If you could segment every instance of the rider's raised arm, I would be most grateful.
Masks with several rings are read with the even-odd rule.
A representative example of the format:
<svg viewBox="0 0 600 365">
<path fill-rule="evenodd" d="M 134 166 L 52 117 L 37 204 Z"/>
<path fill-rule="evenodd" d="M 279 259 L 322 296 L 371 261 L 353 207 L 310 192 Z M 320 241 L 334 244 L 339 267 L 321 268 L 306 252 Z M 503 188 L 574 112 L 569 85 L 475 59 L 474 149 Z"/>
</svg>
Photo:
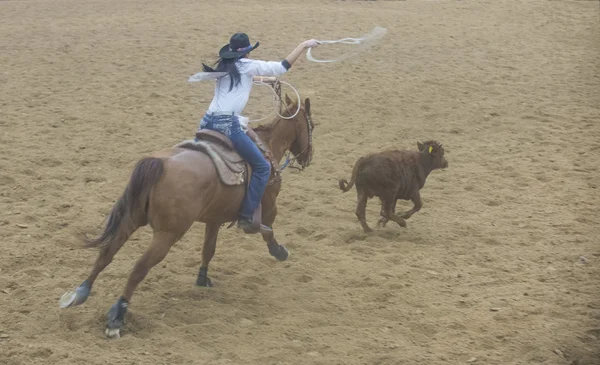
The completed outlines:
<svg viewBox="0 0 600 365">
<path fill-rule="evenodd" d="M 240 61 L 244 63 L 247 66 L 246 73 L 252 76 L 271 76 L 276 77 L 281 75 L 287 72 L 290 67 L 286 60 L 280 62 L 274 61 L 266 61 L 251 59 L 241 59 Z"/>
<path fill-rule="evenodd" d="M 314 40 L 308 40 L 301 43 L 286 57 L 284 61 L 287 61 L 290 67 L 294 64 L 301 54 L 309 48 L 317 47 L 319 43 L 318 41 Z"/>
<path fill-rule="evenodd" d="M 316 47 L 319 43 L 315 40 L 309 40 L 299 44 L 282 62 L 272 61 L 265 61 L 249 59 L 242 59 L 241 61 L 248 64 L 249 70 L 246 72 L 252 76 L 273 76 L 275 77 L 280 76 L 288 71 L 302 53 L 309 48 Z"/>
</svg>

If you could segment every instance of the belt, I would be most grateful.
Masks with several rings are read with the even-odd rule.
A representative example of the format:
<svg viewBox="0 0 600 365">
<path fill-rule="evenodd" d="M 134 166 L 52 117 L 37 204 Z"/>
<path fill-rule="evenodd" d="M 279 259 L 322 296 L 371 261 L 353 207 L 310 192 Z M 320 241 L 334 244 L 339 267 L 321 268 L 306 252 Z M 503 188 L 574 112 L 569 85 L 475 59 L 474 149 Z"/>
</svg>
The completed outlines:
<svg viewBox="0 0 600 365">
<path fill-rule="evenodd" d="M 208 115 L 215 116 L 228 115 L 235 116 L 239 116 L 239 114 L 235 112 L 219 111 L 218 112 L 214 112 L 208 113 Z"/>
</svg>

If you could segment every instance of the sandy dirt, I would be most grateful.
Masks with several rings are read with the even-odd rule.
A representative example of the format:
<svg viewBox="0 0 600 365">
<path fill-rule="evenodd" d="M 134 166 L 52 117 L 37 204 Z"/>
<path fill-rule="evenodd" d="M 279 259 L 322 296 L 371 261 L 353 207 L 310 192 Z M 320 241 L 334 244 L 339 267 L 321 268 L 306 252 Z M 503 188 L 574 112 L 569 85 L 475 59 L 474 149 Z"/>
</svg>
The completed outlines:
<svg viewBox="0 0 600 365">
<path fill-rule="evenodd" d="M 600 262 L 598 202 L 600 131 L 600 7 L 597 1 L 220 1 L 0 1 L 0 364 L 502 364 L 600 364 Z M 246 237 L 232 229 L 222 231 L 210 273 L 217 286 L 211 289 L 195 287 L 204 227 L 198 223 L 147 276 L 132 300 L 123 338 L 111 342 L 103 337 L 104 316 L 121 292 L 132 267 L 149 243 L 150 229 L 139 230 L 97 280 L 90 299 L 80 307 L 59 310 L 58 298 L 86 278 L 97 251 L 81 249 L 78 232 L 97 232 L 127 182 L 133 164 L 145 154 L 191 137 L 212 96 L 210 83 L 190 84 L 186 78 L 212 59 L 233 31 L 245 31 L 262 44 L 253 57 L 279 60 L 306 38 L 333 39 L 363 35 L 378 25 L 389 29 L 384 41 L 360 56 L 342 63 L 316 64 L 302 58 L 284 78 L 311 99 L 316 127 L 314 163 L 304 173 L 286 169 L 275 230 L 281 242 L 291 250 L 290 260 L 281 264 L 271 257 L 259 236 Z M 416 141 L 434 138 L 444 143 L 450 169 L 433 172 L 422 192 L 424 206 L 403 229 L 393 224 L 365 236 L 354 214 L 356 192 L 342 194 L 337 187 L 338 178 L 348 178 L 357 157 L 386 148 L 416 148 Z M 257 88 L 248 107 L 248 116 L 259 119 L 270 111 L 269 89 Z M 378 217 L 379 201 L 370 200 L 367 219 L 373 227 Z M 335 55 L 325 45 L 314 56 Z M 401 202 L 398 211 L 411 206 Z"/>
</svg>

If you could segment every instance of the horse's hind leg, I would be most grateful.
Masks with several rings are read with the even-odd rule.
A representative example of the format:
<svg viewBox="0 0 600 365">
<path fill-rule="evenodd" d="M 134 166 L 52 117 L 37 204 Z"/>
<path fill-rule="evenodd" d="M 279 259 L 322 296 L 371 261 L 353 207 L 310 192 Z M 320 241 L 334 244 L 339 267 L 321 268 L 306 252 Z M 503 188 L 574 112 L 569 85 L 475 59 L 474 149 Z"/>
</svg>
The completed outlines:
<svg viewBox="0 0 600 365">
<path fill-rule="evenodd" d="M 120 337 L 120 331 L 123 326 L 128 304 L 137 286 L 146 276 L 150 269 L 162 261 L 166 256 L 172 245 L 179 240 L 191 225 L 181 232 L 167 232 L 155 231 L 152 244 L 148 249 L 136 263 L 133 270 L 130 275 L 122 296 L 118 298 L 117 302 L 112 306 L 107 315 L 107 319 L 106 334 L 108 338 Z"/>
<path fill-rule="evenodd" d="M 215 223 L 207 223 L 205 228 L 205 232 L 204 241 L 202 252 L 202 261 L 196 283 L 197 286 L 212 287 L 213 285 L 212 281 L 207 275 L 208 270 L 208 266 L 214 255 L 216 248 L 217 239 L 220 228 L 220 225 Z"/>
<path fill-rule="evenodd" d="M 84 303 L 87 299 L 91 291 L 91 289 L 97 277 L 112 261 L 116 254 L 128 239 L 133 232 L 123 237 L 121 237 L 111 242 L 100 248 L 98 255 L 91 272 L 87 278 L 82 284 L 73 291 L 69 291 L 62 296 L 60 302 L 60 307 L 63 308 L 79 305 Z"/>
</svg>

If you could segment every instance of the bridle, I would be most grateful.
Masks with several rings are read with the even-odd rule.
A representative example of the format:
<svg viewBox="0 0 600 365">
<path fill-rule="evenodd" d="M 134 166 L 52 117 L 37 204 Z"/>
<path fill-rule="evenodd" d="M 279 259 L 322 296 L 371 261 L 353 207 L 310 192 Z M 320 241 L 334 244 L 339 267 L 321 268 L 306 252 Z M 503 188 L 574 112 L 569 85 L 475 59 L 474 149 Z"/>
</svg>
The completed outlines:
<svg viewBox="0 0 600 365">
<path fill-rule="evenodd" d="M 288 151 L 286 155 L 286 160 L 282 166 L 279 171 L 281 171 L 285 168 L 288 167 L 300 170 L 300 171 L 304 170 L 305 166 L 295 166 L 296 158 L 301 155 L 309 149 L 310 149 L 310 154 L 307 158 L 306 165 L 307 166 L 311 163 L 313 150 L 312 149 L 312 134 L 314 127 L 311 116 L 304 107 L 299 108 L 304 112 L 305 117 L 308 136 L 308 143 L 304 149 L 294 156 L 290 157 L 292 151 Z M 296 136 L 299 136 L 297 123 L 294 124 L 295 128 Z M 286 104 L 286 109 L 289 113 L 290 111 Z M 298 102 L 301 103 L 300 99 Z"/>
<path fill-rule="evenodd" d="M 269 186 L 281 180 L 281 172 L 287 167 L 297 169 L 301 171 L 304 170 L 305 166 L 296 166 L 297 157 L 301 155 L 310 149 L 310 154 L 307 158 L 306 165 L 309 165 L 312 160 L 312 135 L 314 127 L 310 113 L 303 107 L 300 97 L 298 100 L 298 109 L 292 113 L 287 104 L 282 102 L 281 93 L 281 84 L 278 78 L 271 86 L 275 94 L 275 101 L 279 102 L 280 106 L 283 104 L 286 110 L 292 118 L 285 118 L 278 114 L 282 120 L 295 119 L 301 109 L 305 115 L 308 138 L 308 142 L 306 147 L 295 156 L 290 156 L 293 154 L 289 149 L 286 155 L 286 159 L 284 163 L 280 168 L 273 172 L 273 178 L 268 183 Z M 298 126 L 294 120 L 295 133 L 297 137 L 301 135 L 298 131 Z"/>
</svg>

